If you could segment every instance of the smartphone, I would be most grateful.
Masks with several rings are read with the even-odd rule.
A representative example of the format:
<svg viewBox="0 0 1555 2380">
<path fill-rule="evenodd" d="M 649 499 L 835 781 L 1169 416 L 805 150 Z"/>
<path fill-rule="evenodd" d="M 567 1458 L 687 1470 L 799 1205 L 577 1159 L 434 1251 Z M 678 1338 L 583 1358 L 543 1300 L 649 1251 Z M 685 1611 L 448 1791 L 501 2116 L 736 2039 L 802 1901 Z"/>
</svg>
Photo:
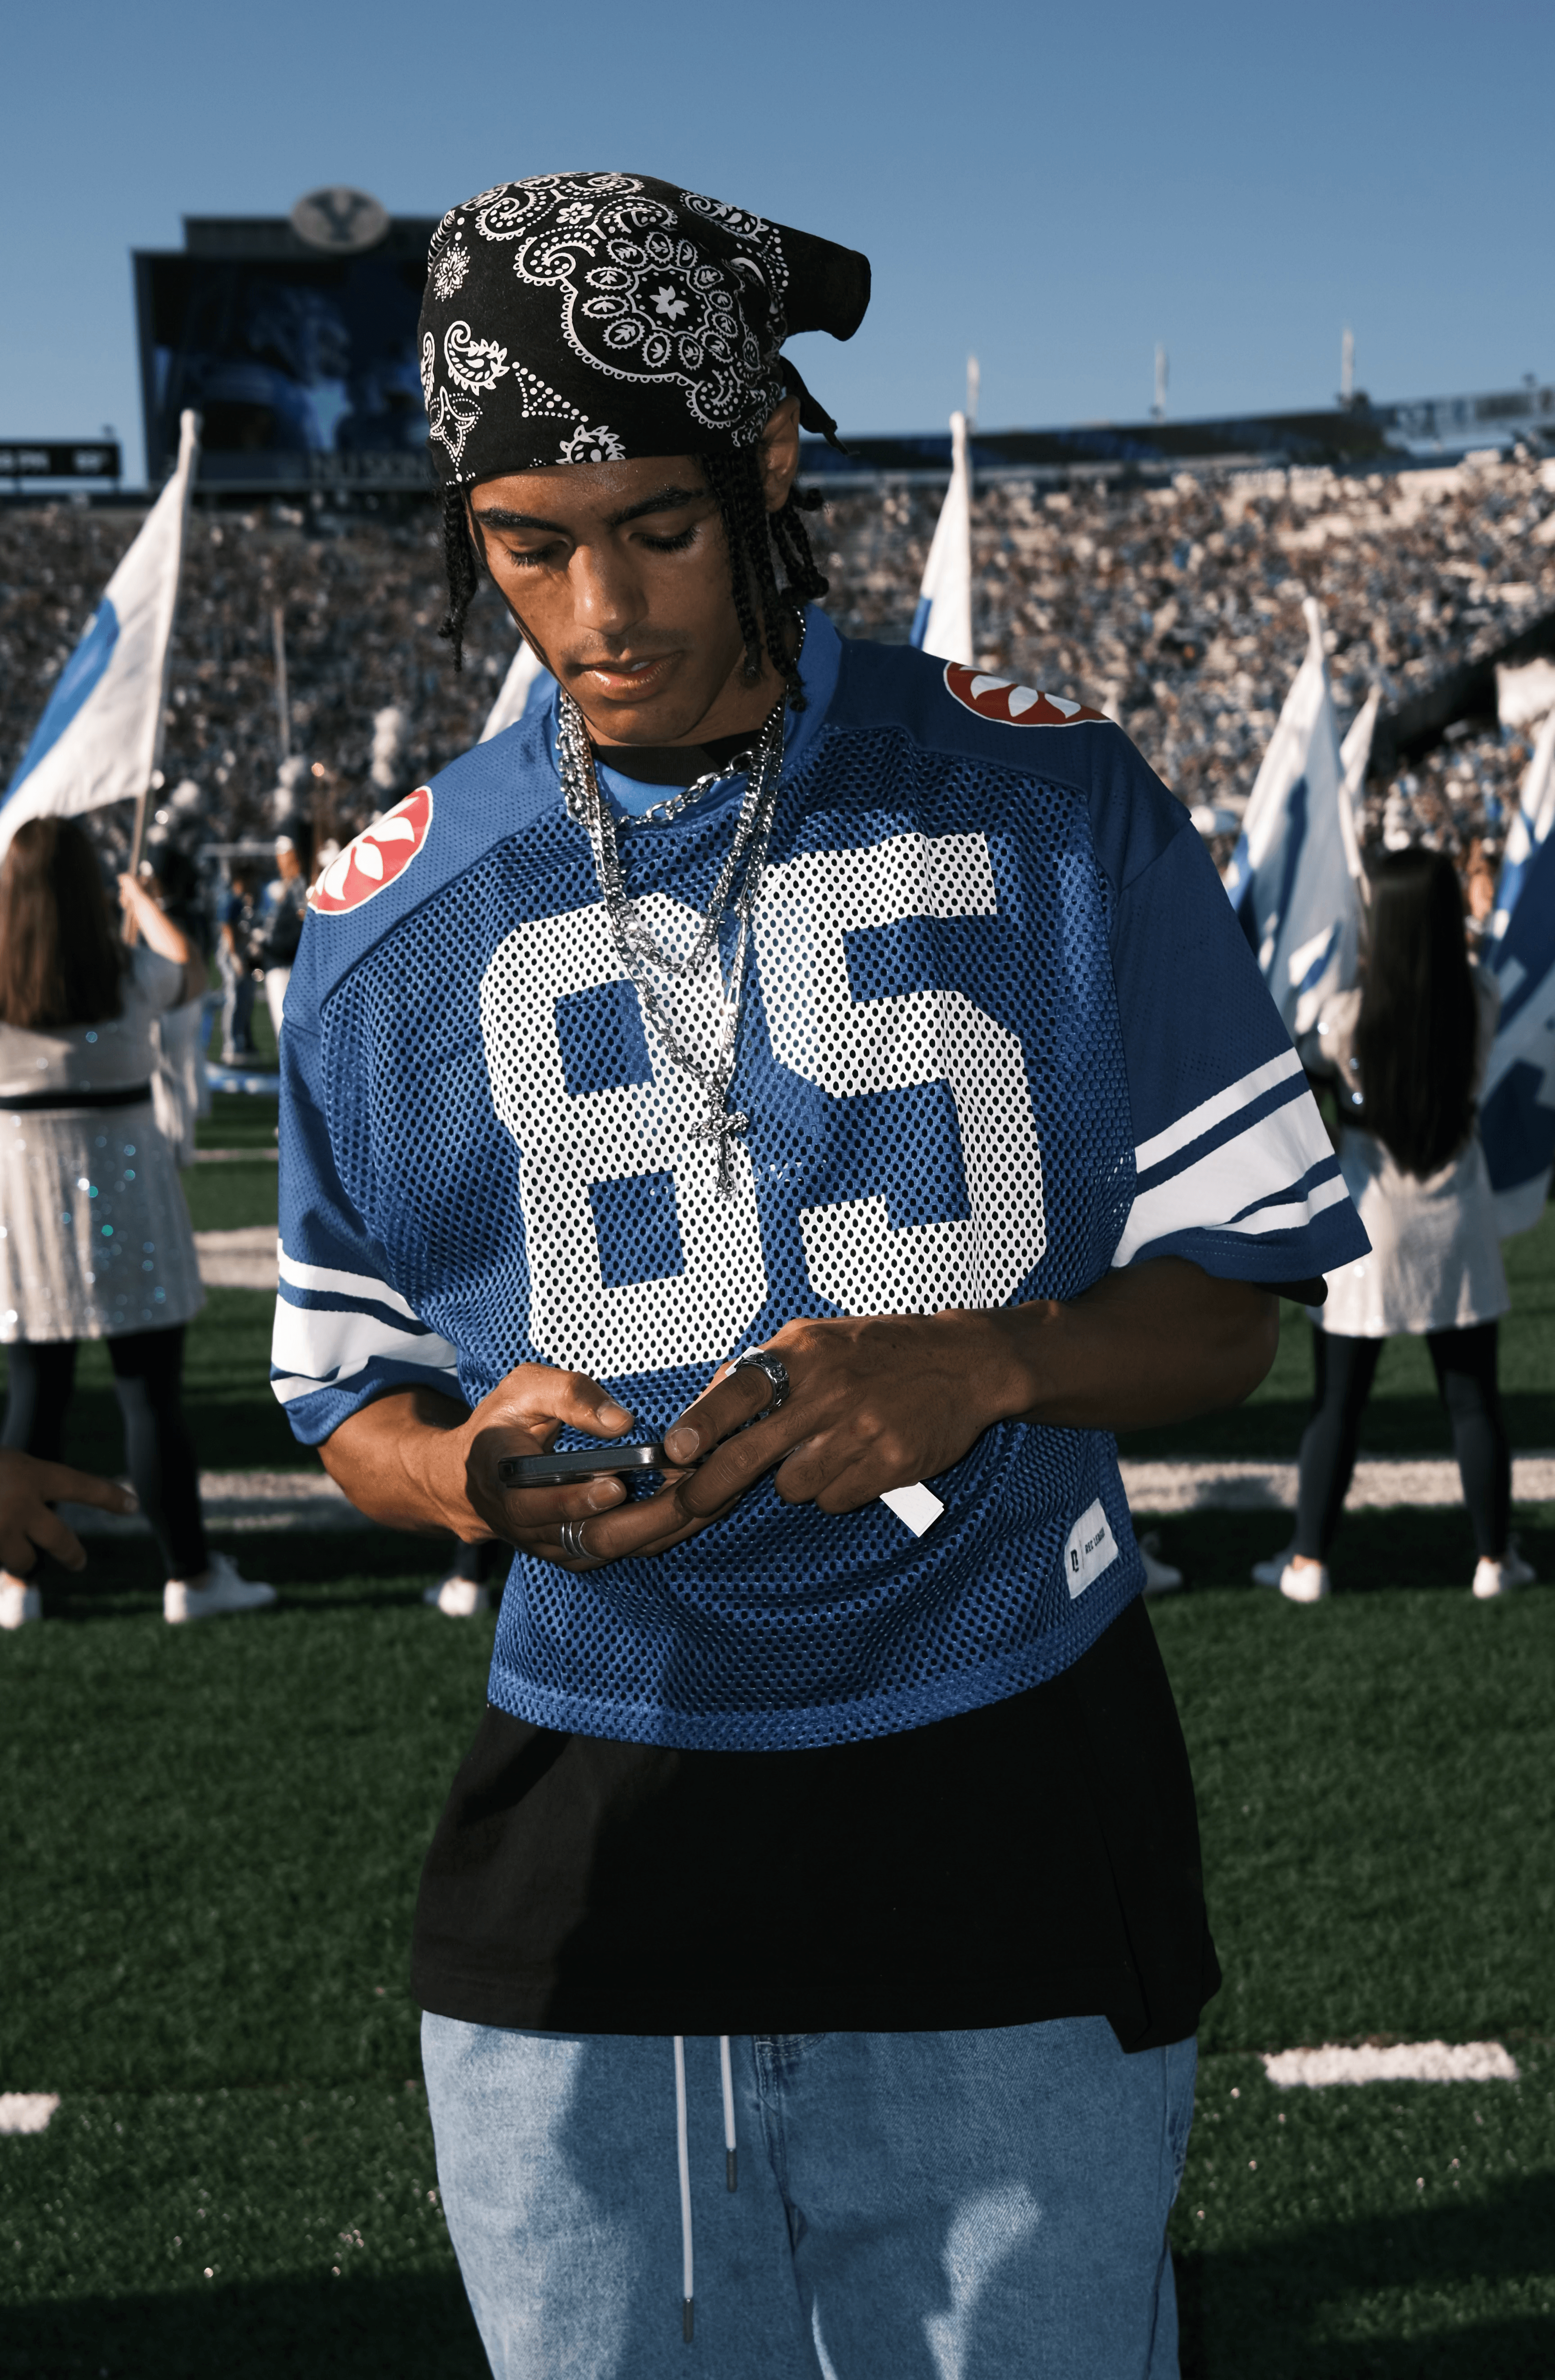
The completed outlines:
<svg viewBox="0 0 1555 2380">
<path fill-rule="evenodd" d="M 497 1472 L 499 1485 L 506 1488 L 562 1484 L 604 1475 L 623 1475 L 657 1472 L 670 1468 L 662 1445 L 657 1442 L 588 1449 L 524 1457 L 499 1458 Z"/>
</svg>

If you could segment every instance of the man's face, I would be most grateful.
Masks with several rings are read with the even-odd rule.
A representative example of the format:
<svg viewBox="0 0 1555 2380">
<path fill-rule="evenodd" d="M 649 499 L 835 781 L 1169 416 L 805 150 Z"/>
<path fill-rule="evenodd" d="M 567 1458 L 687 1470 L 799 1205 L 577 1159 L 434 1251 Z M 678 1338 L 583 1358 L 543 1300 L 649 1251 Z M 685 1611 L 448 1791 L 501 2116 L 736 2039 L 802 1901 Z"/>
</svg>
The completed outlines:
<svg viewBox="0 0 1555 2380">
<path fill-rule="evenodd" d="M 782 682 L 769 664 L 753 686 L 745 676 L 745 653 L 732 599 L 729 558 L 717 504 L 694 457 L 678 457 L 551 468 L 486 480 L 473 491 L 470 510 L 494 583 L 547 664 L 577 703 L 601 743 L 662 745 L 694 742 L 758 724 L 776 698 Z M 796 400 L 788 400 L 772 419 L 762 451 L 769 504 L 782 504 L 797 465 Z"/>
<path fill-rule="evenodd" d="M 277 874 L 283 880 L 291 880 L 301 874 L 301 867 L 295 847 L 289 843 L 276 847 Z"/>
</svg>

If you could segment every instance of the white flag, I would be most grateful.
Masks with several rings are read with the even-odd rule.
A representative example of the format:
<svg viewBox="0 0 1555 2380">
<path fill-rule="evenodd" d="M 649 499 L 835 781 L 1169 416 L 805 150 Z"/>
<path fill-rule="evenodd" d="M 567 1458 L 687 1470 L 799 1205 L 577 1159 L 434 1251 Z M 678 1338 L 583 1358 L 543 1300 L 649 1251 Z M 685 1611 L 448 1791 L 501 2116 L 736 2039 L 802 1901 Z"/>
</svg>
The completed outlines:
<svg viewBox="0 0 1555 2380">
<path fill-rule="evenodd" d="M 952 476 L 927 560 L 910 641 L 929 655 L 968 667 L 973 664 L 970 530 L 970 487 L 967 459 L 966 417 L 958 411 L 951 416 L 953 452 Z"/>
<path fill-rule="evenodd" d="M 1364 788 L 1381 698 L 1379 689 L 1374 687 L 1348 731 L 1339 750 L 1342 779 L 1339 815 L 1345 845 L 1346 864 L 1364 905 L 1368 897 L 1361 850 L 1361 831 L 1364 820 Z"/>
<path fill-rule="evenodd" d="M 0 854 L 20 824 L 32 817 L 77 814 L 147 792 L 160 752 L 169 658 L 188 508 L 199 448 L 198 419 L 183 413 L 178 465 L 112 577 L 74 653 L 59 674 L 35 733 L 0 805 Z"/>
<path fill-rule="evenodd" d="M 490 740 L 516 722 L 531 708 L 539 708 L 549 697 L 554 681 L 526 639 L 521 639 L 503 685 L 482 727 L 480 742 Z"/>
<path fill-rule="evenodd" d="M 1288 696 L 1250 796 L 1239 842 L 1223 880 L 1264 977 L 1293 1039 L 1309 1029 L 1324 999 L 1355 980 L 1360 899 L 1350 858 L 1355 842 L 1322 642 L 1322 616 L 1314 598 L 1304 603 L 1309 632 L 1308 652 Z"/>
<path fill-rule="evenodd" d="M 1520 896 L 1489 956 L 1503 999 L 1479 1104 L 1480 1131 L 1502 1238 L 1528 1229 L 1539 1220 L 1549 1197 L 1555 1150 L 1555 835 L 1547 834 L 1523 870 Z"/>
<path fill-rule="evenodd" d="M 1531 866 L 1555 822 L 1555 711 L 1553 708 L 1543 721 L 1520 792 L 1519 806 L 1509 828 L 1490 929 L 1493 943 L 1499 946 L 1504 939 Z"/>
</svg>

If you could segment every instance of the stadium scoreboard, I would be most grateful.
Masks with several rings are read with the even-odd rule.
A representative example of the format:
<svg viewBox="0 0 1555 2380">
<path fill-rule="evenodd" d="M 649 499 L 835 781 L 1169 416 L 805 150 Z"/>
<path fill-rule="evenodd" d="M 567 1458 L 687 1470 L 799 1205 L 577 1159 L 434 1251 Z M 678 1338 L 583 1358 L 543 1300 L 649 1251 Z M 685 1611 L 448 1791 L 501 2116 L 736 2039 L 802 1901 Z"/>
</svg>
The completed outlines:
<svg viewBox="0 0 1555 2380">
<path fill-rule="evenodd" d="M 395 218 L 366 193 L 332 188 L 302 198 L 287 218 L 186 218 L 183 250 L 135 252 L 134 265 L 148 478 L 154 487 L 170 473 L 177 454 L 179 415 L 188 407 L 202 417 L 199 486 L 237 495 L 320 489 L 427 491 L 431 484 L 415 331 L 435 218 Z"/>
</svg>

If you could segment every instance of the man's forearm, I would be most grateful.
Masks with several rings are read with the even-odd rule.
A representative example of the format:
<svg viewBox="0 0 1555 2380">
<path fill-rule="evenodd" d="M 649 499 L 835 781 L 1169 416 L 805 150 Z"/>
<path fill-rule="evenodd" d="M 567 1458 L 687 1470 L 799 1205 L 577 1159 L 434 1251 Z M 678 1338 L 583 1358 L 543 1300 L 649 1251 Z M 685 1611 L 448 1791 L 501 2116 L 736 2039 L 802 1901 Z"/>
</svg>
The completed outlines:
<svg viewBox="0 0 1555 2380">
<path fill-rule="evenodd" d="M 467 1500 L 452 1494 L 449 1435 L 468 1419 L 466 1407 L 430 1390 L 417 1388 L 392 1392 L 363 1406 L 346 1419 L 319 1449 L 325 1468 L 358 1510 L 387 1525 L 412 1531 L 453 1530 L 456 1535 L 468 1535 L 469 1515 L 457 1508 Z"/>
<path fill-rule="evenodd" d="M 1112 1273 L 1073 1302 L 1039 1302 L 990 1317 L 1016 1361 L 1021 1419 L 1034 1424 L 1120 1432 L 1183 1419 L 1241 1402 L 1269 1372 L 1279 1342 L 1279 1304 L 1275 1293 L 1256 1285 L 1213 1279 L 1185 1260 L 1165 1257 Z"/>
</svg>

